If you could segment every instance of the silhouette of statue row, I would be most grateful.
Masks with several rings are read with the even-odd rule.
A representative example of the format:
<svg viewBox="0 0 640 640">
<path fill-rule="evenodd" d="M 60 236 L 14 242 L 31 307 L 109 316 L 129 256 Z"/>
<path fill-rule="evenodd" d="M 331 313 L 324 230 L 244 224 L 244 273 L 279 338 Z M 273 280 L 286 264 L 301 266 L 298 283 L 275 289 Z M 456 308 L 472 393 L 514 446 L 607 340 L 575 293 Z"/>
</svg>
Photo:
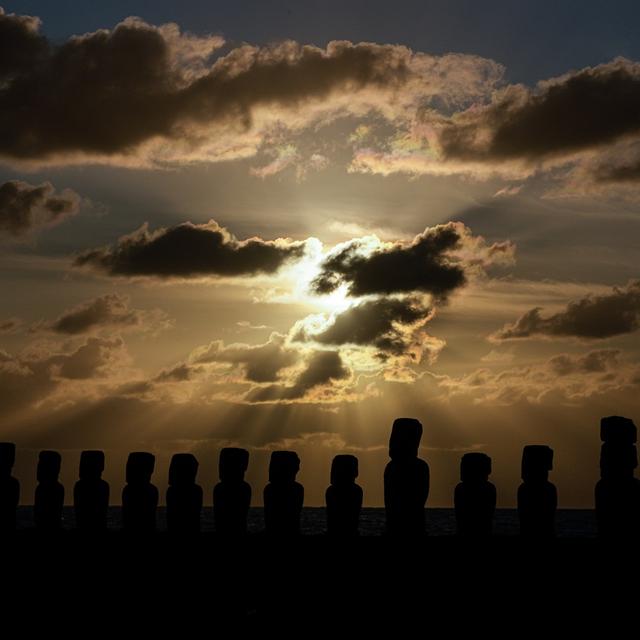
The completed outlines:
<svg viewBox="0 0 640 640">
<path fill-rule="evenodd" d="M 611 415 L 601 420 L 601 479 L 594 490 L 598 532 L 603 536 L 633 535 L 640 532 L 640 481 L 632 475 L 638 463 L 636 450 L 637 430 L 631 419 Z M 387 535 L 415 536 L 425 534 L 425 509 L 430 487 L 429 465 L 417 456 L 423 428 L 417 419 L 399 418 L 394 421 L 389 442 L 389 461 L 384 472 L 384 496 Z M 517 497 L 521 535 L 531 537 L 553 537 L 558 492 L 548 478 L 553 466 L 553 449 L 543 445 L 528 445 L 523 448 L 520 486 Z M 458 535 L 479 539 L 491 535 L 496 504 L 496 487 L 490 482 L 491 458 L 483 453 L 473 452 L 462 455 L 459 482 L 454 491 L 454 506 Z M 273 451 L 269 466 L 269 481 L 264 490 L 264 516 L 266 533 L 288 536 L 299 534 L 305 488 L 295 480 L 301 463 L 294 451 Z M 219 481 L 213 492 L 215 530 L 222 535 L 235 537 L 245 535 L 252 490 L 244 478 L 249 462 L 249 451 L 239 448 L 223 448 L 219 457 Z M 332 460 L 330 485 L 326 491 L 327 534 L 342 537 L 358 535 L 363 489 L 357 483 L 358 459 L 351 455 L 338 455 Z M 159 490 L 151 483 L 156 456 L 146 452 L 129 453 L 126 468 L 126 484 L 122 493 L 122 522 L 124 531 L 145 533 L 155 531 Z M 182 533 L 199 532 L 203 495 L 202 488 L 196 484 L 198 461 L 192 454 L 180 453 L 172 457 L 169 470 L 169 485 L 166 495 L 168 531 Z M 102 478 L 105 459 L 103 451 L 82 451 L 78 479 L 74 488 L 74 505 L 77 528 L 84 531 L 106 530 L 110 486 Z M 39 456 L 34 507 L 34 521 L 37 528 L 47 532 L 61 527 L 64 488 L 58 480 L 62 458 L 56 451 L 42 451 Z M 15 459 L 15 444 L 0 442 L 0 531 L 15 530 L 20 488 L 18 481 L 10 475 Z"/>
</svg>

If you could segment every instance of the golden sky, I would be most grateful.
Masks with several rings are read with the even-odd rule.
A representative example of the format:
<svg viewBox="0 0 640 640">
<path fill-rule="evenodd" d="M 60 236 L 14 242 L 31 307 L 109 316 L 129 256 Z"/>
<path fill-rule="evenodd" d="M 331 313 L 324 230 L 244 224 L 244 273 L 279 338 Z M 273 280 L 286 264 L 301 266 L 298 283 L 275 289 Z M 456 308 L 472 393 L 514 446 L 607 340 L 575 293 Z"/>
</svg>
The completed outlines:
<svg viewBox="0 0 640 640">
<path fill-rule="evenodd" d="M 432 467 L 431 506 L 450 506 L 461 454 L 475 449 L 491 455 L 499 505 L 514 505 L 523 445 L 547 444 L 555 449 L 555 472 L 561 506 L 590 506 L 598 470 L 599 418 L 614 413 L 638 419 L 640 302 L 638 185 L 640 178 L 640 64 L 627 57 L 623 41 L 604 57 L 545 75 L 545 61 L 525 72 L 460 42 L 461 51 L 347 37 L 328 28 L 323 41 L 265 34 L 253 43 L 215 28 L 184 28 L 178 16 L 106 17 L 100 28 L 86 18 L 85 30 L 62 34 L 54 17 L 51 36 L 32 3 L 22 12 L 8 5 L 0 14 L 0 436 L 18 444 L 17 474 L 27 504 L 33 491 L 37 451 L 50 447 L 63 452 L 63 480 L 70 489 L 82 449 L 101 448 L 108 454 L 105 475 L 119 495 L 127 452 L 147 449 L 157 455 L 156 483 L 164 489 L 170 454 L 190 450 L 200 459 L 200 483 L 212 488 L 221 446 L 248 447 L 255 504 L 259 504 L 270 450 L 298 450 L 307 505 L 322 505 L 332 456 L 343 451 L 358 455 L 366 505 L 380 505 L 390 426 L 396 416 L 417 417 L 425 426 L 421 454 Z"/>
</svg>

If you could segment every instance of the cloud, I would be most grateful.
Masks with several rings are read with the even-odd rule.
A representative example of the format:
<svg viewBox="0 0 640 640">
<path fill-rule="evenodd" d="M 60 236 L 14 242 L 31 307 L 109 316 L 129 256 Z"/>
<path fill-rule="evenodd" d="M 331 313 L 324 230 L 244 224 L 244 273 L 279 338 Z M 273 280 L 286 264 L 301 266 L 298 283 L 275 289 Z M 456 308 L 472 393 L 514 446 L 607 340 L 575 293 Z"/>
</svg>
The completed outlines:
<svg viewBox="0 0 640 640">
<path fill-rule="evenodd" d="M 619 356 L 621 352 L 616 349 L 604 349 L 590 352 L 583 356 L 573 356 L 566 354 L 560 354 L 549 359 L 547 364 L 552 371 L 559 376 L 563 376 L 578 373 L 594 373 L 605 372 L 609 370 L 614 370 L 620 366 Z"/>
<path fill-rule="evenodd" d="M 263 179 L 273 176 L 282 172 L 287 168 L 295 166 L 295 176 L 298 182 L 305 180 L 310 171 L 321 171 L 329 166 L 330 162 L 328 157 L 319 153 L 311 153 L 308 157 L 304 157 L 293 144 L 288 144 L 267 150 L 267 155 L 274 156 L 273 160 L 262 166 L 250 168 L 250 174 Z"/>
<path fill-rule="evenodd" d="M 519 159 L 531 162 L 559 156 L 567 156 L 579 151 L 613 143 L 623 137 L 640 132 L 640 65 L 624 59 L 617 59 L 609 63 L 587 68 L 539 83 L 535 91 L 520 85 L 513 85 L 495 93 L 490 104 L 482 108 L 475 108 L 459 114 L 442 124 L 437 137 L 441 152 L 445 159 L 496 161 Z"/>
<path fill-rule="evenodd" d="M 128 297 L 115 293 L 96 297 L 66 311 L 55 320 L 48 322 L 39 322 L 31 328 L 31 332 L 49 331 L 55 333 L 66 335 L 78 335 L 97 332 L 105 329 L 124 331 L 132 330 L 156 333 L 172 326 L 172 322 L 164 312 L 158 309 L 148 310 L 130 309 Z"/>
<path fill-rule="evenodd" d="M 131 234 L 120 238 L 115 245 L 86 251 L 75 258 L 74 267 L 87 267 L 111 276 L 130 277 L 153 277 L 161 279 L 202 277 L 207 276 L 232 277 L 274 273 L 287 262 L 299 259 L 304 255 L 305 242 L 296 242 L 286 239 L 268 241 L 257 238 L 250 238 L 242 241 L 238 240 L 228 231 L 212 220 L 204 224 L 185 223 L 151 232 L 146 224 Z"/>
<path fill-rule="evenodd" d="M 269 132 L 279 126 L 295 132 L 315 124 L 325 124 L 345 116 L 364 116 L 374 111 L 391 121 L 434 101 L 444 104 L 465 104 L 488 93 L 502 77 L 503 68 L 495 62 L 475 56 L 456 54 L 432 56 L 397 45 L 332 41 L 324 48 L 287 41 L 263 47 L 242 45 L 220 54 L 223 38 L 216 35 L 200 37 L 182 33 L 174 23 L 156 27 L 136 18 L 128 18 L 114 27 L 72 37 L 56 46 L 39 33 L 40 22 L 34 18 L 2 13 L 0 23 L 5 53 L 0 71 L 0 111 L 0 155 L 9 163 L 59 164 L 95 161 L 137 166 L 170 162 L 210 161 L 253 156 L 269 138 Z"/>
<path fill-rule="evenodd" d="M 128 362 L 128 356 L 124 342 L 118 337 L 110 338 L 91 337 L 69 348 L 45 343 L 32 345 L 21 354 L 14 356 L 0 351 L 0 414 L 5 415 L 20 409 L 34 408 L 45 400 L 57 397 L 59 402 L 68 403 L 81 398 L 86 399 L 92 395 L 96 384 L 114 376 L 122 365 Z"/>
<path fill-rule="evenodd" d="M 67 218 L 77 214 L 79 208 L 80 198 L 73 190 L 66 189 L 58 193 L 49 181 L 37 186 L 20 181 L 9 181 L 0 185 L 0 234 L 15 238 L 21 237 L 48 227 L 55 226 Z"/>
<path fill-rule="evenodd" d="M 496 243 L 488 246 L 481 237 L 473 237 L 468 229 L 461 223 L 450 222 L 446 224 L 428 228 L 409 242 L 380 243 L 375 237 L 353 240 L 338 246 L 322 263 L 320 273 L 311 284 L 312 291 L 317 294 L 329 293 L 346 284 L 349 296 L 419 292 L 427 293 L 443 302 L 452 292 L 466 285 L 468 270 L 487 267 L 493 264 L 509 262 L 513 259 L 514 247 L 511 243 Z"/>
<path fill-rule="evenodd" d="M 86 342 L 70 354 L 53 355 L 47 360 L 47 364 L 51 365 L 53 374 L 62 378 L 73 379 L 86 379 L 105 376 L 110 368 L 122 358 L 124 347 L 124 342 L 120 337 L 108 338 L 89 337 Z"/>
<path fill-rule="evenodd" d="M 580 299 L 570 302 L 564 310 L 547 317 L 541 316 L 541 308 L 537 307 L 526 312 L 513 323 L 507 325 L 489 337 L 494 342 L 535 337 L 557 338 L 572 337 L 588 340 L 603 339 L 636 331 L 640 326 L 640 280 L 630 282 L 624 287 L 614 287 L 611 293 L 599 295 L 588 295 Z"/>
<path fill-rule="evenodd" d="M 519 84 L 500 87 L 493 91 L 489 101 L 480 100 L 463 109 L 449 113 L 433 108 L 417 110 L 414 118 L 401 122 L 393 132 L 374 145 L 368 140 L 355 142 L 350 171 L 387 175 L 398 172 L 416 175 L 464 175 L 482 179 L 499 176 L 513 180 L 523 180 L 536 174 L 569 167 L 569 174 L 551 176 L 561 180 L 561 186 L 550 191 L 551 195 L 582 195 L 586 193 L 607 192 L 622 185 L 628 188 L 637 182 L 638 152 L 628 154 L 627 145 L 638 146 L 640 132 L 640 63 L 618 58 L 610 62 L 572 72 L 540 82 L 532 88 Z M 496 196 L 511 196 L 521 189 L 520 185 L 507 187 L 497 191 Z"/>
<path fill-rule="evenodd" d="M 10 334 L 15 333 L 22 325 L 22 321 L 18 318 L 12 317 L 4 320 L 0 320 L 0 334 Z"/>
<path fill-rule="evenodd" d="M 195 367 L 186 363 L 183 363 L 170 368 L 162 370 L 153 381 L 162 383 L 167 382 L 186 382 L 191 381 L 194 377 L 196 375 L 202 371 L 202 367 Z M 137 390 L 145 392 L 150 390 L 150 387 L 144 387 Z"/>
<path fill-rule="evenodd" d="M 239 365 L 243 368 L 244 374 L 247 380 L 258 383 L 273 382 L 278 380 L 282 371 L 296 364 L 300 359 L 300 352 L 286 343 L 286 336 L 273 332 L 266 343 L 257 345 L 238 343 L 225 346 L 222 340 L 215 341 L 206 346 L 195 349 L 189 357 L 189 361 L 195 364 L 224 363 Z"/>
<path fill-rule="evenodd" d="M 373 347 L 379 351 L 381 356 L 408 354 L 416 344 L 423 336 L 416 336 L 416 330 L 423 327 L 433 314 L 433 310 L 426 306 L 420 298 L 413 297 L 404 299 L 386 298 L 364 301 L 335 316 L 328 326 L 315 333 L 303 325 L 294 332 L 293 340 L 307 341 L 312 340 L 320 344 L 331 345 L 355 345 L 367 347 Z"/>
<path fill-rule="evenodd" d="M 261 330 L 270 329 L 274 327 L 268 325 L 262 324 L 253 324 L 249 321 L 244 320 L 236 322 L 237 326 L 244 330 Z"/>
<path fill-rule="evenodd" d="M 335 381 L 339 381 L 351 378 L 351 372 L 343 363 L 339 353 L 332 351 L 314 351 L 308 358 L 304 369 L 299 373 L 294 382 L 290 386 L 277 384 L 254 389 L 247 395 L 247 400 L 252 403 L 299 400 L 310 396 L 312 392 Z M 335 394 L 335 401 L 341 399 L 339 395 Z M 314 398 L 318 401 L 322 396 Z"/>
<path fill-rule="evenodd" d="M 614 349 L 593 350 L 583 355 L 559 354 L 542 363 L 496 370 L 481 369 L 457 378 L 446 376 L 437 377 L 440 388 L 444 389 L 452 403 L 463 397 L 471 398 L 477 404 L 510 405 L 523 401 L 534 403 L 556 402 L 561 403 L 580 403 L 594 396 L 618 392 L 633 393 L 640 380 L 640 371 L 637 365 L 624 362 L 621 357 L 621 351 Z"/>
<path fill-rule="evenodd" d="M 11 79 L 34 68 L 48 53 L 48 43 L 39 35 L 40 21 L 37 17 L 8 14 L 0 7 L 0 79 Z"/>
</svg>

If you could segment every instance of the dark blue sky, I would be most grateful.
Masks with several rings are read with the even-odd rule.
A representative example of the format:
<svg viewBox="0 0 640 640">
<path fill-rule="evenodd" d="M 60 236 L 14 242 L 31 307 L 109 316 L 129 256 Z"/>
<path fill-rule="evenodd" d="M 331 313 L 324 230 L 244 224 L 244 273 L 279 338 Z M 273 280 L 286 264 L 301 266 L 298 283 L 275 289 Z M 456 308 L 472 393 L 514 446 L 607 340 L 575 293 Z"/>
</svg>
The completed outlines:
<svg viewBox="0 0 640 640">
<path fill-rule="evenodd" d="M 510 81 L 531 83 L 540 79 L 563 73 L 570 69 L 599 63 L 618 56 L 640 59 L 640 40 L 636 37 L 640 14 L 640 2 L 627 0 L 609 2 L 581 0 L 523 2 L 510 0 L 425 0 L 415 1 L 395 0 L 308 0 L 297 2 L 246 0 L 219 2 L 200 0 L 112 0 L 108 2 L 94 3 L 83 0 L 25 0 L 1 3 L 7 12 L 27 13 L 40 16 L 44 22 L 44 30 L 51 38 L 62 38 L 68 35 L 110 26 L 130 15 L 137 15 L 155 24 L 174 20 L 183 28 L 197 33 L 220 32 L 231 40 L 257 43 L 288 38 L 320 45 L 331 39 L 399 43 L 430 53 L 457 52 L 472 53 L 492 58 L 506 65 Z"/>
</svg>

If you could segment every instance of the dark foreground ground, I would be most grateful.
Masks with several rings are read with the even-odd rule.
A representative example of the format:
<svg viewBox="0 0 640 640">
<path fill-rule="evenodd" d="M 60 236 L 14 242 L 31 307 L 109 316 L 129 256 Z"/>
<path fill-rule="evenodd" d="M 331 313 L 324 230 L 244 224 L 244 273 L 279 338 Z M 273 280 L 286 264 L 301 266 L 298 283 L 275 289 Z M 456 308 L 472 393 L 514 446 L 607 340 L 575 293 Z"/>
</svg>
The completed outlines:
<svg viewBox="0 0 640 640">
<path fill-rule="evenodd" d="M 304 638 L 330 634 L 394 633 L 391 637 L 521 636 L 566 634 L 571 637 L 588 633 L 615 638 L 636 633 L 639 612 L 638 573 L 640 566 L 637 541 L 609 543 L 596 539 L 566 538 L 544 543 L 531 543 L 514 536 L 499 536 L 474 544 L 448 536 L 399 541 L 380 536 L 338 542 L 323 536 L 306 536 L 285 542 L 254 534 L 241 541 L 225 541 L 208 532 L 192 538 L 176 538 L 164 533 L 137 540 L 115 531 L 97 538 L 86 538 L 71 530 L 49 538 L 27 529 L 1 542 L 1 616 L 5 625 L 13 619 L 20 631 L 2 637 L 71 635 L 174 636 L 244 637 L 248 633 L 263 633 Z"/>
</svg>

